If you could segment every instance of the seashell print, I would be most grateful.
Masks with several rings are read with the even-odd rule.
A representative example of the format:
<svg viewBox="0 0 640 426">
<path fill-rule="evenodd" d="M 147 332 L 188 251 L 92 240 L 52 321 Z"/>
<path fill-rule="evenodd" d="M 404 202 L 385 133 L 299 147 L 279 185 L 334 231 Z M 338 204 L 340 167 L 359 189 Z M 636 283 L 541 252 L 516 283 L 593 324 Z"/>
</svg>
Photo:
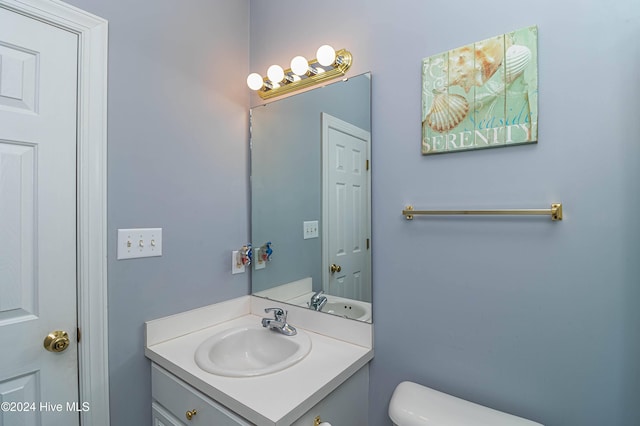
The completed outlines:
<svg viewBox="0 0 640 426">
<path fill-rule="evenodd" d="M 425 120 L 431 129 L 440 133 L 448 131 L 454 128 L 465 119 L 469 111 L 469 104 L 465 98 L 461 95 L 438 92 L 435 96 L 430 109 L 426 116 Z"/>
<path fill-rule="evenodd" d="M 505 57 L 505 78 L 507 83 L 511 83 L 517 79 L 524 71 L 524 70 L 531 60 L 532 55 L 531 51 L 528 47 L 520 45 L 513 45 L 507 49 Z"/>
<path fill-rule="evenodd" d="M 455 49 L 449 52 L 449 58 L 446 72 L 447 71 L 449 75 L 449 84 L 461 86 L 468 93 L 473 86 L 481 86 L 494 75 L 503 62 L 504 56 L 504 44 L 505 40 L 503 36 L 499 36 L 480 42 Z"/>
</svg>

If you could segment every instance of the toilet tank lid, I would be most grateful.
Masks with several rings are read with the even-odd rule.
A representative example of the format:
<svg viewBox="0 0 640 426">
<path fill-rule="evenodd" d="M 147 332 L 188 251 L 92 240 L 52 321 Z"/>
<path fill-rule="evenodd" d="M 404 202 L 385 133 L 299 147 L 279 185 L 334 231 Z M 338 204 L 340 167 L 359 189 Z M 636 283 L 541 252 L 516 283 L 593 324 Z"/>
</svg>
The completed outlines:
<svg viewBox="0 0 640 426">
<path fill-rule="evenodd" d="M 543 426 L 538 423 L 489 408 L 435 390 L 412 382 L 404 381 L 397 386 L 392 396 L 389 407 L 389 415 L 392 421 L 399 426 L 438 426 L 442 425 L 451 426 L 467 426 L 471 424 L 475 426 Z"/>
</svg>

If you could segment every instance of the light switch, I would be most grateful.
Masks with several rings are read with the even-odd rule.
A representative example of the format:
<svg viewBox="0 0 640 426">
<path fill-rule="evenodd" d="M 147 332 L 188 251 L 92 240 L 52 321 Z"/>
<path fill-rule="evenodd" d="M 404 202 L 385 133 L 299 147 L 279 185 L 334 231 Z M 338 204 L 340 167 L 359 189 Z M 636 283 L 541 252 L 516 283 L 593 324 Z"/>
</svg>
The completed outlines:
<svg viewBox="0 0 640 426">
<path fill-rule="evenodd" d="M 303 239 L 319 238 L 318 237 L 318 221 L 304 221 L 303 224 Z"/>
<path fill-rule="evenodd" d="M 118 229 L 117 256 L 117 260 L 136 258 L 162 256 L 162 228 L 139 228 L 137 229 Z"/>
</svg>

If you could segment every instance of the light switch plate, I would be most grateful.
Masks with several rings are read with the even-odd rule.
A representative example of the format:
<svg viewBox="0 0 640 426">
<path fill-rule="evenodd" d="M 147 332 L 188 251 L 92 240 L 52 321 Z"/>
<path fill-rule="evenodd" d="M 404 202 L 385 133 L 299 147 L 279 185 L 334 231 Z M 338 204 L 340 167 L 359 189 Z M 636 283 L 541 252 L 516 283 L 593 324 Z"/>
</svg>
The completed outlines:
<svg viewBox="0 0 640 426">
<path fill-rule="evenodd" d="M 264 269 L 266 266 L 266 261 L 262 259 L 262 255 L 261 250 L 260 248 L 255 248 L 254 251 L 254 257 L 253 261 L 254 265 L 254 269 L 257 270 Z"/>
<path fill-rule="evenodd" d="M 318 221 L 304 221 L 303 224 L 303 239 L 319 238 L 318 237 Z"/>
<path fill-rule="evenodd" d="M 137 228 L 135 229 L 118 229 L 117 256 L 117 260 L 136 258 L 162 256 L 162 228 Z"/>
<path fill-rule="evenodd" d="M 263 261 L 256 261 L 255 264 L 255 270 L 258 270 L 266 268 L 266 261 L 262 260 Z"/>
</svg>

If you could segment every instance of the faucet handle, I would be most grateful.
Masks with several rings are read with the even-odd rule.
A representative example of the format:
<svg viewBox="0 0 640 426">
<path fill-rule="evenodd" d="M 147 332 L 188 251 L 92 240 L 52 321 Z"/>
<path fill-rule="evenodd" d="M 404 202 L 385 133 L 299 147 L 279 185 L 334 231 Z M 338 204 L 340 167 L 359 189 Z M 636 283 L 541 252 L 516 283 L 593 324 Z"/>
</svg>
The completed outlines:
<svg viewBox="0 0 640 426">
<path fill-rule="evenodd" d="M 274 316 L 276 320 L 280 321 L 282 320 L 286 320 L 287 315 L 287 311 L 286 311 L 281 308 L 273 307 L 269 308 L 264 308 L 265 313 L 274 312 Z"/>
<path fill-rule="evenodd" d="M 319 299 L 320 295 L 324 293 L 324 289 L 323 291 L 322 289 L 316 292 L 315 292 L 311 299 L 313 301 L 315 301 Z"/>
</svg>

